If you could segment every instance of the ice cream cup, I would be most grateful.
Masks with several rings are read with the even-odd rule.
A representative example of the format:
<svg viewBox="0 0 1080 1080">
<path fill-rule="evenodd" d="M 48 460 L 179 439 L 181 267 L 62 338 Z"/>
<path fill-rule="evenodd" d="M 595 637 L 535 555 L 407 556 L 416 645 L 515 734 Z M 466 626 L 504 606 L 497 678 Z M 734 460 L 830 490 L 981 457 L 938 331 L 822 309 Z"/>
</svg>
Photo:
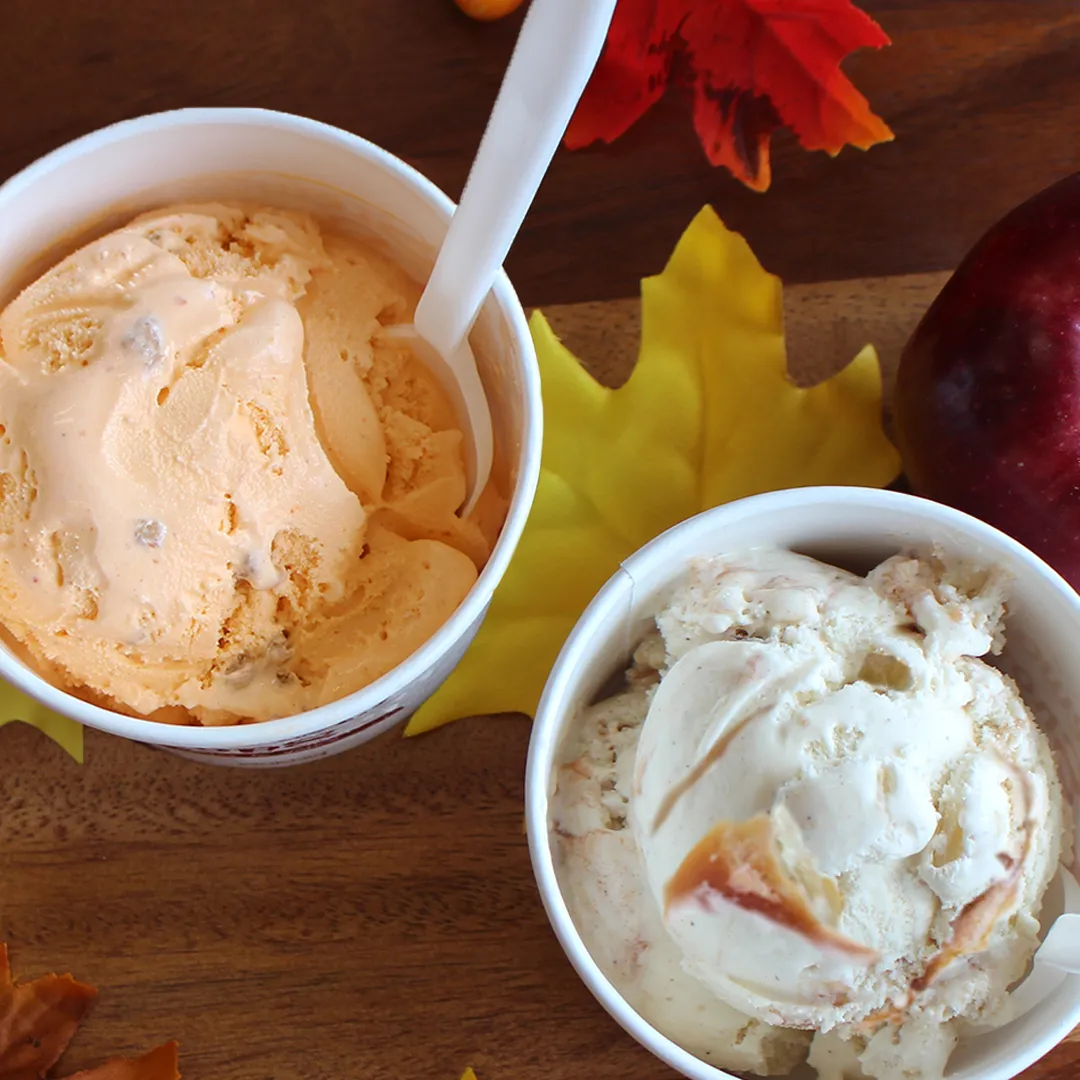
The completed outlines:
<svg viewBox="0 0 1080 1080">
<path fill-rule="evenodd" d="M 300 117 L 253 109 L 190 109 L 147 116 L 93 132 L 45 156 L 0 186 L 0 305 L 74 247 L 123 223 L 138 212 L 178 201 L 235 198 L 312 211 L 331 226 L 368 237 L 419 280 L 425 280 L 454 208 L 452 201 L 423 176 L 393 155 L 355 135 Z M 0 644 L 0 675 L 49 707 L 91 727 L 210 762 L 255 766 L 291 764 L 343 751 L 406 719 L 448 676 L 476 634 L 525 524 L 538 479 L 541 439 L 541 404 L 538 367 L 523 309 L 506 275 L 500 272 L 470 338 L 490 402 L 497 443 L 496 473 L 511 500 L 502 534 L 476 584 L 445 625 L 397 668 L 356 693 L 302 714 L 258 724 L 212 728 L 176 726 L 132 718 L 87 703 L 51 685 Z"/>
<path fill-rule="evenodd" d="M 526 781 L 528 835 L 535 875 L 550 921 L 573 967 L 598 1000 L 625 1030 L 664 1062 L 692 1080 L 714 1080 L 731 1075 L 689 1053 L 661 1034 L 630 1007 L 592 959 L 573 922 L 556 875 L 549 823 L 549 803 L 561 741 L 573 718 L 628 661 L 671 587 L 685 572 L 689 561 L 760 546 L 788 548 L 862 573 L 903 548 L 927 549 L 938 544 L 944 551 L 1006 568 L 1014 578 L 1001 665 L 1012 674 L 1052 740 L 1066 793 L 1075 812 L 1080 806 L 1080 617 L 1080 596 L 1052 569 L 1016 541 L 984 523 L 945 506 L 908 495 L 862 488 L 819 487 L 792 490 L 752 497 L 708 511 L 673 527 L 627 559 L 590 604 L 570 635 L 552 671 L 536 717 L 531 740 Z M 1020 1014 L 1006 1026 L 962 1040 L 949 1063 L 949 1080 L 1010 1080 L 1045 1054 L 1080 1023 L 1080 976 L 1064 975 L 1038 965 L 1016 992 Z M 1052 884 L 1044 910 L 1043 929 L 1063 910 L 1080 910 L 1072 862 Z"/>
</svg>

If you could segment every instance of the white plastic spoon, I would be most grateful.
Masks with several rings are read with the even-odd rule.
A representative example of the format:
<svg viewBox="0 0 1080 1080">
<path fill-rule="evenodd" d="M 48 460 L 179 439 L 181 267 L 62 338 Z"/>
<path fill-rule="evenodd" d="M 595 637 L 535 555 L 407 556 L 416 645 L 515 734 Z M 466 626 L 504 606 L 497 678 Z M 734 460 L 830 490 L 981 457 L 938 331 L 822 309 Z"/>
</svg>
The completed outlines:
<svg viewBox="0 0 1080 1080">
<path fill-rule="evenodd" d="M 532 0 L 475 160 L 411 326 L 389 327 L 386 333 L 406 335 L 424 363 L 439 376 L 466 421 L 468 496 L 460 514 L 471 512 L 491 473 L 494 435 L 489 407 L 467 336 L 529 208 L 601 52 L 617 0 Z"/>
</svg>

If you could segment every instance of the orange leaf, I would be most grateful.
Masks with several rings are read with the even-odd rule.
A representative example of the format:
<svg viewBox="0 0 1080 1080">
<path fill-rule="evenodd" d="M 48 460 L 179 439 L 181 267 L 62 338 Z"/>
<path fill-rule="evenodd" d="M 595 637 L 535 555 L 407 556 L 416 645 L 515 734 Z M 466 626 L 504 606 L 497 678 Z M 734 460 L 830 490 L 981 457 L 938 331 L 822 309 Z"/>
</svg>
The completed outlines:
<svg viewBox="0 0 1080 1080">
<path fill-rule="evenodd" d="M 598 140 L 611 142 L 629 128 L 674 82 L 690 90 L 695 127 L 711 163 L 727 167 L 739 180 L 758 191 L 767 189 L 771 179 L 769 147 L 772 132 L 782 124 L 792 129 L 804 148 L 836 154 L 847 144 L 864 149 L 894 137 L 886 124 L 871 111 L 867 102 L 840 70 L 840 62 L 858 47 L 880 47 L 891 43 L 879 26 L 848 0 L 620 0 L 603 54 L 567 132 L 566 143 L 572 150 Z"/>
<path fill-rule="evenodd" d="M 178 1044 L 173 1040 L 138 1058 L 132 1059 L 117 1058 L 93 1069 L 81 1071 L 65 1079 L 68 1080 L 179 1080 L 180 1076 L 178 1060 Z"/>
<path fill-rule="evenodd" d="M 11 976 L 6 945 L 0 943 L 0 1080 L 35 1080 L 53 1066 L 63 1053 L 91 1008 L 97 993 L 94 988 L 77 982 L 70 976 L 47 975 L 28 983 L 13 983 Z"/>
</svg>

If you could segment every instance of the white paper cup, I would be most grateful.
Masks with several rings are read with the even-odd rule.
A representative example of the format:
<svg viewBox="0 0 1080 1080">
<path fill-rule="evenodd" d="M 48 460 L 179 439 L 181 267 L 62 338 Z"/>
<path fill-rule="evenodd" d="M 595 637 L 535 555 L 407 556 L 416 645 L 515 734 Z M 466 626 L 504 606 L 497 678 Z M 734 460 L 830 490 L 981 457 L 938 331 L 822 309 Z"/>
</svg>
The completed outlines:
<svg viewBox="0 0 1080 1080">
<path fill-rule="evenodd" d="M 718 1080 L 731 1075 L 688 1053 L 660 1033 L 630 1007 L 592 959 L 575 926 L 559 887 L 550 832 L 549 806 L 562 740 L 574 717 L 593 700 L 608 680 L 626 665 L 673 585 L 686 574 L 689 561 L 761 546 L 788 548 L 862 573 L 904 548 L 940 545 L 943 551 L 1007 569 L 1015 577 L 1006 627 L 1008 643 L 1000 662 L 1016 679 L 1054 745 L 1063 784 L 1075 810 L 1080 807 L 1080 596 L 1033 553 L 998 530 L 948 507 L 911 496 L 873 489 L 821 487 L 790 490 L 749 498 L 708 511 L 672 528 L 630 557 L 593 600 L 570 635 L 550 675 L 533 727 L 526 778 L 527 827 L 534 871 L 549 918 L 570 961 L 593 994 L 626 1031 L 667 1064 L 692 1080 Z M 1050 1050 L 1080 1022 L 1080 976 L 1067 976 L 1037 967 L 1037 994 L 1027 996 L 1029 1010 L 1006 1026 L 961 1042 L 950 1062 L 949 1080 L 1010 1080 Z M 1051 918 L 1064 909 L 1076 910 L 1075 891 L 1060 874 L 1045 905 Z"/>
<path fill-rule="evenodd" d="M 455 205 L 450 199 L 410 166 L 359 137 L 304 118 L 253 109 L 193 109 L 147 116 L 94 132 L 47 155 L 0 186 L 0 305 L 73 248 L 124 223 L 137 213 L 177 201 L 236 198 L 310 211 L 331 226 L 368 236 L 417 279 L 425 281 Z M 497 442 L 497 466 L 512 496 L 502 533 L 477 583 L 447 623 L 405 662 L 362 690 L 303 714 L 259 724 L 213 728 L 175 726 L 131 718 L 87 703 L 50 685 L 0 644 L 0 675 L 49 707 L 92 727 L 209 762 L 259 766 L 292 764 L 336 753 L 368 740 L 411 715 L 444 681 L 472 641 L 524 528 L 538 479 L 541 441 L 541 397 L 535 353 L 522 307 L 507 277 L 500 273 L 470 338 L 490 401 Z"/>
</svg>

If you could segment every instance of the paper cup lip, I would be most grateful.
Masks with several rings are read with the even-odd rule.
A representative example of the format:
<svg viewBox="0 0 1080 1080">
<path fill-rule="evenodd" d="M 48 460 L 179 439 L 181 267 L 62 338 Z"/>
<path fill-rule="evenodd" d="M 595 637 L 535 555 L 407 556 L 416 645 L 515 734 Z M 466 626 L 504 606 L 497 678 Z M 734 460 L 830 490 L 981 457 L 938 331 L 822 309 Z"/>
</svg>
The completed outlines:
<svg viewBox="0 0 1080 1080">
<path fill-rule="evenodd" d="M 490 556 L 473 587 L 447 621 L 411 655 L 380 678 L 342 698 L 292 716 L 255 723 L 212 727 L 177 725 L 128 716 L 87 702 L 57 687 L 5 652 L 0 652 L 0 676 L 47 707 L 88 726 L 140 742 L 189 750 L 249 750 L 314 734 L 375 708 L 432 668 L 439 658 L 481 618 L 508 566 L 529 514 L 539 478 L 542 437 L 542 403 L 539 371 L 532 338 L 523 307 L 505 271 L 501 268 L 491 290 L 511 338 L 518 344 L 524 359 L 520 374 L 526 407 L 517 450 L 518 472 L 505 521 Z M 306 117 L 272 110 L 237 107 L 197 107 L 152 113 L 106 126 L 75 139 L 42 156 L 0 185 L 0 217 L 10 201 L 59 168 L 69 167 L 87 153 L 164 130 L 214 125 L 273 128 L 333 143 L 375 163 L 416 192 L 448 221 L 457 204 L 415 168 L 363 137 Z"/>
<path fill-rule="evenodd" d="M 665 563 L 670 565 L 669 583 L 674 583 L 685 570 L 691 548 L 728 525 L 783 509 L 830 512 L 852 506 L 881 512 L 881 537 L 887 540 L 889 515 L 900 513 L 956 530 L 998 552 L 1006 564 L 1025 564 L 1056 591 L 1080 629 L 1080 595 L 1046 562 L 1004 532 L 957 509 L 914 495 L 875 488 L 819 486 L 789 489 L 748 497 L 704 511 L 675 525 L 630 555 L 594 597 L 571 631 L 551 671 L 535 716 L 529 747 L 525 782 L 526 828 L 532 866 L 545 911 L 563 949 L 579 977 L 606 1011 L 636 1040 L 666 1064 L 691 1080 L 735 1080 L 732 1074 L 693 1055 L 658 1030 L 632 1007 L 594 961 L 574 922 L 556 873 L 549 823 L 549 803 L 559 748 L 577 687 L 587 673 L 608 619 L 629 608 L 639 576 Z M 980 1069 L 979 1080 L 1011 1080 L 1059 1044 L 1080 1021 L 1080 1000 L 1058 1017 L 1047 1016 L 1047 1024 L 1038 1037 L 1015 1049 L 1005 1048 L 992 1066 Z M 1077 983 L 1080 976 L 1067 976 L 1067 981 Z"/>
</svg>

